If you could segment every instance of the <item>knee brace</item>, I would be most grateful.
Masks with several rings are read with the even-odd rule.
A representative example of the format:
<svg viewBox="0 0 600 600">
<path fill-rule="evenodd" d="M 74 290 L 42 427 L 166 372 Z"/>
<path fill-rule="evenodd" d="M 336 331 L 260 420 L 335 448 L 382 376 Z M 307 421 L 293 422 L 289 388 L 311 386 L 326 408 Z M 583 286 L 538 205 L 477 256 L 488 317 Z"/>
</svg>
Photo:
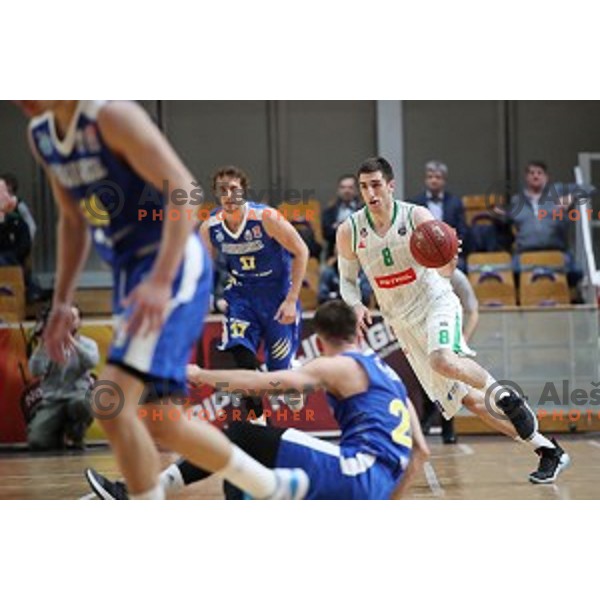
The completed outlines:
<svg viewBox="0 0 600 600">
<path fill-rule="evenodd" d="M 524 400 L 513 392 L 509 392 L 496 401 L 496 405 L 505 414 L 512 424 L 520 438 L 524 440 L 529 440 L 536 432 L 538 427 L 537 418 L 531 409 Z"/>
</svg>

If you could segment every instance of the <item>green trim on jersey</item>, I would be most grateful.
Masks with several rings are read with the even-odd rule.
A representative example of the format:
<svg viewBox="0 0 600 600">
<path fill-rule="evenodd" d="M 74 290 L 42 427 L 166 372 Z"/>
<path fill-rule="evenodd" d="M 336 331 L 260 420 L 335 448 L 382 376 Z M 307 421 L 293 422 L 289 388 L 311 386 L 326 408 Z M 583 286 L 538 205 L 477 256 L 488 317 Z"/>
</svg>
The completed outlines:
<svg viewBox="0 0 600 600">
<path fill-rule="evenodd" d="M 354 253 L 356 253 L 357 247 L 357 241 L 358 235 L 357 230 L 357 226 L 354 219 L 353 215 L 350 215 L 349 217 L 352 224 L 352 248 Z"/>
<path fill-rule="evenodd" d="M 453 345 L 453 352 L 459 354 L 462 352 L 461 341 L 461 335 L 462 331 L 460 315 L 457 312 L 455 319 L 455 327 Z"/>
<path fill-rule="evenodd" d="M 416 207 L 413 205 L 408 208 L 408 219 L 411 230 L 415 230 L 414 222 L 412 216 L 413 209 Z"/>
<path fill-rule="evenodd" d="M 368 207 L 365 207 L 365 212 L 368 223 L 372 230 L 378 235 L 371 215 Z M 394 225 L 399 211 L 398 208 L 398 202 L 395 200 L 393 200 L 394 205 L 390 228 Z"/>
</svg>

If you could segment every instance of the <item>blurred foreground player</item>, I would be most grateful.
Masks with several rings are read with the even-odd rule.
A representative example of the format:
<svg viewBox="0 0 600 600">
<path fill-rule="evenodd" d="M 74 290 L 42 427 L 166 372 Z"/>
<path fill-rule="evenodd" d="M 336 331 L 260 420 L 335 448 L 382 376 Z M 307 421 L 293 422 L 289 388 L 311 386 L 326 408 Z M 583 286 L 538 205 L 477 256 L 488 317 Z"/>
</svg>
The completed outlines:
<svg viewBox="0 0 600 600">
<path fill-rule="evenodd" d="M 163 489 L 159 482 L 159 459 L 155 441 L 209 470 L 222 473 L 226 479 L 258 498 L 301 496 L 309 481 L 301 471 L 273 473 L 233 446 L 221 432 L 207 424 L 172 417 L 179 404 L 171 404 L 168 398 L 186 393 L 185 367 L 192 346 L 200 334 L 210 298 L 211 266 L 202 243 L 193 231 L 192 206 L 202 201 L 202 190 L 195 186 L 194 179 L 145 112 L 136 103 L 87 101 L 20 101 L 20 105 L 31 118 L 29 133 L 32 152 L 46 171 L 59 210 L 57 275 L 52 308 L 43 337 L 51 359 L 62 363 L 72 350 L 72 302 L 77 279 L 89 253 L 90 230 L 98 251 L 113 269 L 115 331 L 107 362 L 91 395 L 93 409 L 108 438 L 134 499 L 164 499 Z M 151 201 L 166 214 L 163 219 L 143 219 L 141 208 Z M 139 404 L 160 400 L 152 414 L 158 418 L 142 420 Z"/>
<path fill-rule="evenodd" d="M 224 292 L 224 305 L 219 306 L 226 315 L 220 349 L 230 351 L 238 368 L 256 370 L 261 366 L 257 356 L 261 342 L 264 342 L 266 368 L 270 371 L 288 369 L 296 353 L 299 342 L 300 314 L 299 297 L 305 275 L 309 254 L 308 248 L 294 227 L 273 208 L 246 200 L 249 182 L 246 174 L 239 167 L 227 166 L 218 170 L 212 177 L 213 189 L 222 206 L 201 226 L 200 233 L 206 245 L 215 256 L 218 251 L 224 257 L 229 279 Z M 260 418 L 263 412 L 262 398 L 246 397 L 245 403 L 251 417 Z"/>
<path fill-rule="evenodd" d="M 356 311 L 360 325 L 364 328 L 371 319 L 368 308 L 362 304 L 357 278 L 361 267 L 369 279 L 382 313 L 402 345 L 408 360 L 429 398 L 437 404 L 446 420 L 453 417 L 463 405 L 493 428 L 511 437 L 528 443 L 539 456 L 539 466 L 529 477 L 531 483 L 551 483 L 571 461 L 555 440 L 550 441 L 538 431 L 537 418 L 524 399 L 509 388 L 501 385 L 485 370 L 471 358 L 473 354 L 464 342 L 461 325 L 462 312 L 459 300 L 452 290 L 449 280 L 456 266 L 456 258 L 440 269 L 430 269 L 418 264 L 410 250 L 410 237 L 417 226 L 434 218 L 429 209 L 393 199 L 394 175 L 391 165 L 382 157 L 367 159 L 358 169 L 359 187 L 366 207 L 351 215 L 338 229 L 337 238 L 341 278 L 340 283 L 342 296 Z M 494 406 L 502 412 L 493 411 Z"/>
<path fill-rule="evenodd" d="M 371 350 L 362 351 L 357 344 L 357 319 L 352 309 L 342 301 L 338 300 L 321 305 L 315 313 L 314 324 L 324 355 L 298 369 L 268 373 L 249 373 L 241 370 L 227 371 L 203 370 L 194 365 L 187 367 L 191 383 L 226 384 L 232 389 L 270 389 L 275 379 L 280 390 L 308 391 L 323 387 L 341 431 L 339 446 L 315 438 L 298 430 L 256 426 L 248 423 L 232 423 L 227 432 L 229 438 L 266 466 L 301 468 L 309 474 L 310 486 L 306 499 L 380 499 L 399 498 L 406 492 L 411 480 L 428 453 L 414 410 L 407 399 L 405 387 L 395 372 Z M 201 470 L 183 460 L 168 467 L 161 475 L 166 491 L 174 492 L 185 486 L 209 477 L 210 473 Z M 127 490 L 123 483 L 109 481 L 91 468 L 86 474 L 93 490 L 103 499 L 127 499 Z M 225 494 L 228 499 L 240 499 L 243 495 L 233 486 L 225 484 Z"/>
</svg>

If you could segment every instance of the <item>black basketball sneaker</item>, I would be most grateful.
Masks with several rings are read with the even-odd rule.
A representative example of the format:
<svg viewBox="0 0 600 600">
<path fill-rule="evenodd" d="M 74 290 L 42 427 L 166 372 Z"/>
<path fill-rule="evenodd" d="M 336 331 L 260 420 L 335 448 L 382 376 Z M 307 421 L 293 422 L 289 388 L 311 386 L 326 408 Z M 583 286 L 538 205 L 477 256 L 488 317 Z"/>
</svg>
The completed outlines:
<svg viewBox="0 0 600 600">
<path fill-rule="evenodd" d="M 91 488 L 100 499 L 105 500 L 129 500 L 126 484 L 118 481 L 112 482 L 93 469 L 89 468 L 85 470 L 85 476 Z"/>
<path fill-rule="evenodd" d="M 554 438 L 550 438 L 555 448 L 549 448 L 545 447 L 539 448 L 536 451 L 540 458 L 538 469 L 529 475 L 529 479 L 532 483 L 539 484 L 544 484 L 553 483 L 561 472 L 569 466 L 571 461 L 569 456 L 560 446 Z"/>
</svg>

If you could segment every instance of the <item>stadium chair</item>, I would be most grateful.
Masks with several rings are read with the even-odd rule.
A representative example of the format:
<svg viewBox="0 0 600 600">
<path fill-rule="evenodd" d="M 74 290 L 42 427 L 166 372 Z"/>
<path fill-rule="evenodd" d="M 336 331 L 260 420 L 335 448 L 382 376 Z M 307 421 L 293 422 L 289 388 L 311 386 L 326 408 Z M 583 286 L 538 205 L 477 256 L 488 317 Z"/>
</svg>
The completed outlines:
<svg viewBox="0 0 600 600">
<path fill-rule="evenodd" d="M 302 310 L 315 310 L 318 304 L 318 292 L 320 273 L 320 265 L 318 260 L 314 258 L 310 258 L 308 264 L 305 279 L 302 286 L 300 294 L 300 299 L 302 307 Z"/>
<path fill-rule="evenodd" d="M 520 261 L 522 270 L 529 270 L 522 268 L 527 266 L 538 267 L 552 267 L 556 270 L 564 269 L 565 265 L 565 261 L 563 253 L 559 251 L 533 251 L 529 252 L 520 253 Z"/>
<path fill-rule="evenodd" d="M 470 226 L 475 223 L 480 225 L 493 223 L 493 219 L 490 214 L 490 210 L 493 206 L 502 205 L 505 203 L 504 197 L 497 195 L 491 195 L 482 194 L 476 195 L 464 196 L 462 199 L 465 212 L 466 225 Z"/>
<path fill-rule="evenodd" d="M 19 322 L 24 320 L 26 306 L 24 277 L 22 268 L 17 266 L 4 266 L 0 268 L 0 321 L 13 322 Z"/>
<path fill-rule="evenodd" d="M 525 272 L 521 274 L 520 288 L 520 304 L 523 306 L 545 306 L 570 305 L 570 293 L 565 274 L 556 272 L 549 268 L 538 267 L 531 271 Z"/>
<path fill-rule="evenodd" d="M 276 207 L 290 222 L 296 219 L 306 219 L 311 225 L 316 239 L 319 243 L 323 244 L 321 217 L 321 203 L 316 199 L 311 199 L 307 201 L 302 200 L 295 202 L 284 201 Z"/>
<path fill-rule="evenodd" d="M 516 296 L 514 278 L 512 267 L 511 256 L 506 252 L 490 252 L 488 253 L 472 253 L 468 258 L 469 281 L 472 285 L 481 306 L 493 307 L 498 306 L 514 306 L 516 302 Z"/>
</svg>

